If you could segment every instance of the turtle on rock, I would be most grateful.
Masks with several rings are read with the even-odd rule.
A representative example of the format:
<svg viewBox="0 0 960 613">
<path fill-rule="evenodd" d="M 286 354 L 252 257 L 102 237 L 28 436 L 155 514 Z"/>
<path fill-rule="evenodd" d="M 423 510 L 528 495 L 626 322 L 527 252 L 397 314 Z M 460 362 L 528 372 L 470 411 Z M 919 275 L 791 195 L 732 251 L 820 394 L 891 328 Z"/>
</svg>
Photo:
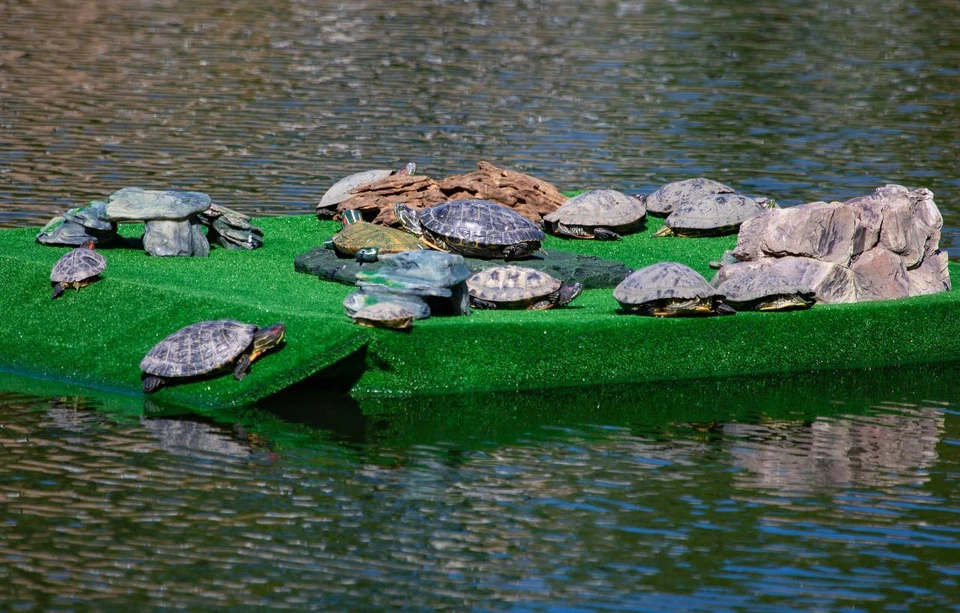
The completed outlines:
<svg viewBox="0 0 960 613">
<path fill-rule="evenodd" d="M 575 238 L 605 240 L 617 240 L 624 234 L 638 230 L 643 224 L 647 210 L 641 200 L 611 189 L 587 191 L 570 199 L 555 211 L 544 216 L 544 226 L 547 231 L 553 234 Z"/>
<path fill-rule="evenodd" d="M 531 255 L 539 249 L 545 236 L 538 226 L 509 207 L 487 200 L 469 199 L 465 200 L 452 200 L 418 211 L 399 202 L 395 207 L 396 215 L 404 228 L 418 235 L 423 243 L 434 249 L 475 257 L 490 258 L 519 259 Z"/>
<path fill-rule="evenodd" d="M 411 162 L 399 169 L 374 169 L 352 174 L 337 181 L 326 191 L 315 208 L 317 215 L 322 218 L 331 218 L 335 216 L 337 209 L 337 205 L 351 197 L 351 192 L 359 187 L 373 183 L 394 175 L 413 175 L 416 171 L 416 164 Z"/>
<path fill-rule="evenodd" d="M 630 275 L 614 289 L 614 297 L 620 304 L 623 312 L 650 315 L 661 317 L 730 314 L 737 312 L 723 302 L 723 296 L 698 273 L 688 266 L 674 262 L 661 262 L 638 270 Z"/>
<path fill-rule="evenodd" d="M 583 289 L 582 283 L 563 284 L 560 280 L 536 269 L 512 265 L 490 267 L 474 274 L 466 281 L 472 304 L 479 309 L 519 309 L 542 310 L 565 305 L 580 295 Z"/>
<path fill-rule="evenodd" d="M 360 263 L 377 261 L 380 254 L 391 254 L 415 250 L 424 249 L 417 237 L 405 231 L 364 221 L 359 210 L 347 210 L 342 213 L 342 230 L 324 242 L 324 246 L 348 257 L 354 257 Z"/>
<path fill-rule="evenodd" d="M 191 380 L 232 370 L 235 379 L 239 381 L 247 375 L 252 362 L 280 345 L 285 337 L 285 325 L 280 322 L 266 328 L 233 320 L 201 321 L 185 327 L 167 337 L 154 346 L 141 361 L 140 368 L 143 372 L 142 384 L 144 393 L 152 393 L 163 385 Z"/>
<path fill-rule="evenodd" d="M 100 275 L 106 268 L 106 259 L 98 252 L 94 250 L 94 243 L 92 240 L 87 242 L 85 246 L 69 251 L 58 260 L 51 271 L 50 280 L 53 287 L 51 299 L 55 299 L 61 296 L 67 288 L 73 288 L 77 290 L 98 280 Z"/>
</svg>

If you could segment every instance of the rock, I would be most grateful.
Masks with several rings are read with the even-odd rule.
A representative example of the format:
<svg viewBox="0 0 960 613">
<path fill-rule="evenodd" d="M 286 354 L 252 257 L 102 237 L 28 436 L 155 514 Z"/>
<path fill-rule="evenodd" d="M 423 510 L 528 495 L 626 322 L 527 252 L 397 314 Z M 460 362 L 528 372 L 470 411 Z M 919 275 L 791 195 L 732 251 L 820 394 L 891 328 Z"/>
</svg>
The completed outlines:
<svg viewBox="0 0 960 613">
<path fill-rule="evenodd" d="M 79 246 L 91 241 L 99 245 L 113 241 L 116 237 L 116 223 L 102 219 L 107 202 L 93 201 L 88 206 L 75 208 L 69 210 L 61 216 L 55 217 L 42 228 L 35 239 L 42 244 L 51 245 Z"/>
<path fill-rule="evenodd" d="M 605 288 L 613 288 L 634 271 L 621 262 L 597 257 L 552 249 L 546 253 L 540 252 L 529 258 L 523 260 L 523 266 L 538 269 L 566 282 L 580 282 L 586 289 Z M 375 271 L 381 266 L 380 262 L 358 264 L 355 259 L 338 257 L 334 251 L 319 246 L 297 256 L 294 265 L 297 272 L 315 275 L 322 279 L 353 285 L 356 281 L 356 274 L 361 271 Z M 471 274 L 492 266 L 502 265 L 501 261 L 475 258 L 463 258 Z"/>
<path fill-rule="evenodd" d="M 202 229 L 202 225 L 196 218 L 188 220 L 154 220 L 145 223 L 145 232 L 143 238 L 143 246 L 148 253 L 155 256 L 188 256 L 205 257 L 209 255 L 209 243 Z"/>
<path fill-rule="evenodd" d="M 461 255 L 429 250 L 419 250 L 383 255 L 378 260 L 382 265 L 375 271 L 367 269 L 357 273 L 356 282 L 361 289 L 368 289 L 378 292 L 393 293 L 405 296 L 418 296 L 426 300 L 434 312 L 434 304 L 441 304 L 441 311 L 451 311 L 455 314 L 470 315 L 469 296 L 465 281 L 472 274 L 465 264 Z M 429 300 L 432 298 L 440 298 L 445 300 Z"/>
<path fill-rule="evenodd" d="M 200 228 L 199 214 L 207 210 L 211 205 L 209 196 L 200 192 L 187 192 L 171 190 L 149 190 L 133 187 L 119 190 L 110 195 L 105 210 L 104 219 L 112 221 L 143 221 L 145 225 L 144 249 L 153 256 L 189 256 L 206 257 L 209 253 L 209 243 L 206 236 Z"/>
<path fill-rule="evenodd" d="M 263 230 L 251 224 L 249 216 L 220 205 L 212 203 L 209 208 L 199 215 L 199 219 L 210 231 L 207 237 L 210 242 L 214 242 L 228 249 L 245 249 L 249 250 L 259 248 L 263 245 Z"/>
</svg>

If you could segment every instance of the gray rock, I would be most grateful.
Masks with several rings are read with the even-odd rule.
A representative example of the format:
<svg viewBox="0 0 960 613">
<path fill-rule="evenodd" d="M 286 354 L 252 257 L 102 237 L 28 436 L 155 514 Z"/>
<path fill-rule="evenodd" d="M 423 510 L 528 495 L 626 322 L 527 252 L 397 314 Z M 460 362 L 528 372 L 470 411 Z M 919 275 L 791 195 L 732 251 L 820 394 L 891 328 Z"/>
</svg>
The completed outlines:
<svg viewBox="0 0 960 613">
<path fill-rule="evenodd" d="M 157 220 L 146 222 L 143 240 L 144 249 L 151 255 L 164 257 L 169 256 L 188 256 L 205 257 L 209 255 L 209 244 L 199 221 L 194 218 L 187 220 Z"/>
<path fill-rule="evenodd" d="M 214 219 L 210 226 L 212 233 L 209 239 L 226 248 L 231 249 L 245 249 L 250 250 L 262 247 L 264 234 L 261 228 L 245 222 L 236 222 L 224 216 Z"/>
<path fill-rule="evenodd" d="M 115 222 L 109 221 L 104 218 L 107 202 L 101 201 L 92 201 L 85 207 L 71 209 L 64 214 L 64 220 L 77 223 L 91 230 L 95 230 L 103 232 L 115 232 L 117 226 Z"/>
<path fill-rule="evenodd" d="M 206 193 L 169 190 L 145 190 L 141 188 L 133 187 L 119 190 L 110 195 L 103 219 L 116 221 L 183 220 L 199 214 L 210 208 L 210 198 Z"/>
<path fill-rule="evenodd" d="M 523 266 L 536 269 L 568 282 L 580 282 L 586 289 L 605 288 L 613 288 L 634 271 L 621 262 L 570 252 L 550 249 L 547 253 L 540 252 L 529 258 L 523 260 Z M 294 266 L 297 272 L 315 275 L 322 279 L 353 285 L 356 281 L 356 274 L 361 271 L 376 271 L 382 264 L 378 262 L 360 264 L 353 258 L 341 258 L 333 251 L 319 246 L 296 257 Z M 495 266 L 502 265 L 502 261 L 466 257 L 464 260 L 471 273 Z"/>
</svg>

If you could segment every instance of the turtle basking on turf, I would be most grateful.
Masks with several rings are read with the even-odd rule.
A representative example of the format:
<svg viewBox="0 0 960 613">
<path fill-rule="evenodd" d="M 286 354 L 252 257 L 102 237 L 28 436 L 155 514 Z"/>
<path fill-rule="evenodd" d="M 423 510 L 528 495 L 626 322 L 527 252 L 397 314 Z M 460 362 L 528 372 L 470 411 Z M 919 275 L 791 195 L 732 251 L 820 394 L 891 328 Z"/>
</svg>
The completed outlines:
<svg viewBox="0 0 960 613">
<path fill-rule="evenodd" d="M 655 233 L 654 237 L 673 236 L 688 237 L 713 236 L 736 233 L 743 222 L 760 214 L 766 209 L 755 200 L 737 193 L 723 193 L 706 196 L 677 206 L 666 219 L 662 228 Z"/>
<path fill-rule="evenodd" d="M 247 375 L 252 362 L 267 352 L 279 346 L 285 337 L 285 326 L 281 322 L 268 327 L 261 327 L 232 320 L 201 321 L 181 329 L 162 340 L 149 351 L 140 363 L 143 374 L 143 393 L 152 393 L 165 384 L 176 383 L 232 370 L 235 379 L 239 381 Z"/>
<path fill-rule="evenodd" d="M 545 236 L 538 226 L 510 208 L 492 201 L 471 199 L 449 201 L 418 211 L 398 202 L 395 208 L 396 215 L 404 228 L 420 236 L 423 243 L 434 249 L 475 257 L 517 259 L 529 256 L 538 250 Z"/>
<path fill-rule="evenodd" d="M 466 281 L 471 300 L 475 307 L 481 309 L 518 309 L 541 310 L 565 305 L 580 295 L 584 287 L 579 283 L 563 284 L 560 280 L 535 269 L 512 265 L 504 265 L 489 268 L 474 274 Z"/>
<path fill-rule="evenodd" d="M 405 231 L 364 221 L 359 210 L 347 210 L 342 213 L 342 227 L 339 232 L 324 242 L 324 246 L 348 257 L 355 257 L 358 262 L 375 262 L 380 254 L 391 254 L 414 250 L 424 249 L 417 237 Z"/>
<path fill-rule="evenodd" d="M 623 312 L 651 315 L 660 317 L 728 314 L 736 313 L 734 309 L 722 302 L 723 296 L 698 273 L 685 265 L 674 262 L 662 262 L 638 270 L 630 275 L 614 289 L 614 297 L 620 304 Z"/>
<path fill-rule="evenodd" d="M 51 299 L 55 299 L 62 295 L 65 290 L 72 287 L 77 290 L 96 281 L 106 267 L 106 259 L 94 249 L 94 241 L 88 241 L 85 246 L 69 251 L 58 260 L 51 271 L 50 280 L 53 287 Z"/>
<path fill-rule="evenodd" d="M 401 330 L 411 329 L 415 316 L 414 312 L 397 303 L 382 302 L 361 309 L 350 315 L 359 326 L 374 327 Z"/>
<path fill-rule="evenodd" d="M 416 171 L 416 164 L 412 162 L 407 164 L 402 168 L 396 170 L 390 169 L 374 169 L 353 174 L 343 178 L 336 182 L 326 191 L 315 209 L 318 217 L 332 218 L 336 213 L 338 204 L 351 197 L 351 192 L 359 187 L 396 175 L 413 175 Z"/>
<path fill-rule="evenodd" d="M 644 198 L 647 213 L 658 216 L 666 216 L 673 212 L 677 207 L 702 199 L 703 197 L 727 193 L 737 193 L 734 189 L 726 185 L 703 177 L 672 182 L 664 185 Z"/>
<path fill-rule="evenodd" d="M 737 310 L 772 311 L 792 310 L 809 308 L 815 302 L 814 293 L 811 289 L 775 271 L 765 268 L 746 270 L 728 278 L 717 286 L 716 291 L 725 296 L 724 301 Z"/>
<path fill-rule="evenodd" d="M 570 199 L 554 212 L 547 214 L 544 218 L 544 228 L 552 234 L 577 238 L 603 240 L 617 240 L 624 234 L 638 230 L 643 225 L 646 210 L 642 201 L 615 190 L 606 189 L 586 192 Z"/>
</svg>

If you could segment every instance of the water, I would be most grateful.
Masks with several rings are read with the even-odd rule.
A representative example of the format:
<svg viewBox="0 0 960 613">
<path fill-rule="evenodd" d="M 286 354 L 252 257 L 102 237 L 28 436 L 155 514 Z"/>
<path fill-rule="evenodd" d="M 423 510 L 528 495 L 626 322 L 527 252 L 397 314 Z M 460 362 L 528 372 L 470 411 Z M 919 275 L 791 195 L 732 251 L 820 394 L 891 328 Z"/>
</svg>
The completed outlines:
<svg viewBox="0 0 960 613">
<path fill-rule="evenodd" d="M 874 373 L 831 373 L 747 386 L 736 381 L 487 397 L 362 401 L 291 395 L 248 410 L 206 415 L 165 415 L 137 400 L 3 378 L 0 402 L 0 610 L 250 610 L 747 611 L 960 610 L 960 387 L 954 381 L 955 365 Z M 482 159 L 549 180 L 562 189 L 608 187 L 644 193 L 669 180 L 704 175 L 787 204 L 855 197 L 889 181 L 932 190 L 946 222 L 941 247 L 955 250 L 960 236 L 956 159 L 960 146 L 960 13 L 951 1 L 819 2 L 481 2 L 404 0 L 388 3 L 68 0 L 0 3 L 0 227 L 38 225 L 57 212 L 130 185 L 203 190 L 227 206 L 258 215 L 308 213 L 330 183 L 348 172 L 415 161 L 430 177 L 470 171 Z"/>
</svg>

